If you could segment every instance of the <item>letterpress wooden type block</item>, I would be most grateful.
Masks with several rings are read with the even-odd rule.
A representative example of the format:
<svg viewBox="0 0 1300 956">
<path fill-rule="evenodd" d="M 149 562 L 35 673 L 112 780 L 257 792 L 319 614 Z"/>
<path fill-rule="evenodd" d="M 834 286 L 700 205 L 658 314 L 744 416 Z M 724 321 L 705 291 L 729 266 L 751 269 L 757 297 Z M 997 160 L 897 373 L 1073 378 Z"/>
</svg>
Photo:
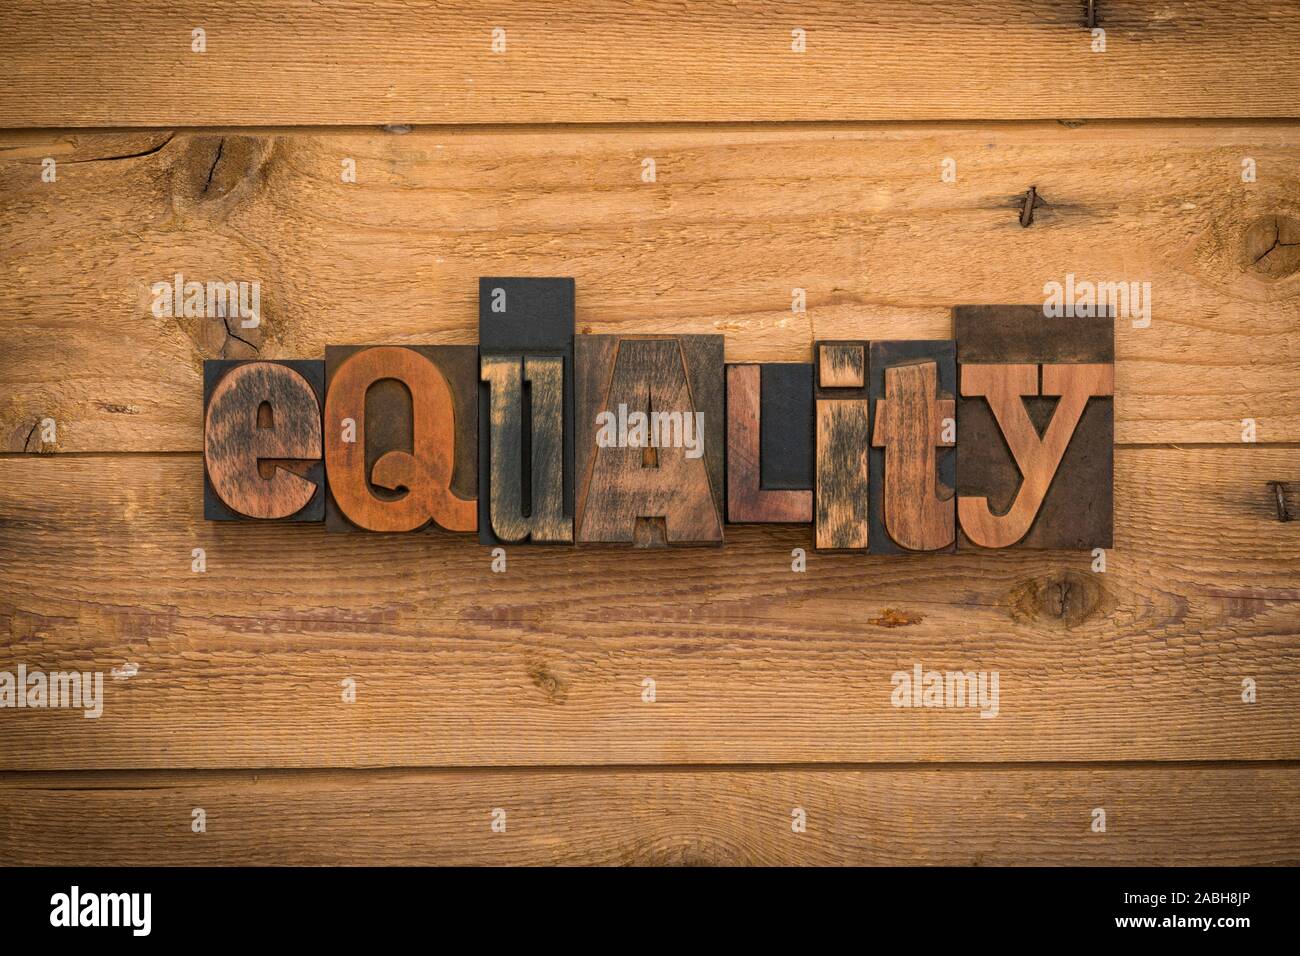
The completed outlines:
<svg viewBox="0 0 1300 956">
<path fill-rule="evenodd" d="M 576 534 L 578 542 L 630 542 L 641 548 L 673 544 L 722 542 L 725 415 L 722 335 L 638 336 L 599 335 L 576 338 L 576 448 L 578 480 Z"/>
<path fill-rule="evenodd" d="M 534 543 L 573 541 L 574 468 L 573 400 L 574 279 L 568 278 L 525 278 L 481 277 L 479 295 L 480 384 L 479 391 L 479 541 L 486 545 L 530 541 Z"/>
<path fill-rule="evenodd" d="M 819 377 L 816 390 L 814 545 L 819 550 L 867 550 L 869 544 L 870 506 L 869 470 L 871 405 L 869 398 L 869 344 L 865 341 L 818 341 L 813 348 Z"/>
<path fill-rule="evenodd" d="M 956 375 L 955 344 L 951 341 L 884 341 L 870 344 L 870 393 L 873 406 L 873 433 L 870 470 L 871 532 L 871 553 L 899 553 L 954 550 L 956 541 Z"/>
<path fill-rule="evenodd" d="M 1045 317 L 1040 306 L 962 306 L 954 310 L 959 368 L 959 433 L 958 514 L 962 546 L 1089 550 L 1112 545 L 1114 317 Z"/>
<path fill-rule="evenodd" d="M 727 520 L 732 523 L 768 522 L 807 523 L 812 521 L 814 455 L 813 364 L 802 363 L 727 364 L 728 453 L 727 458 Z"/>
<path fill-rule="evenodd" d="M 326 530 L 412 531 L 433 524 L 450 531 L 477 530 L 477 419 L 478 351 L 475 346 L 328 346 L 326 350 L 326 393 L 324 417 L 324 447 L 329 490 L 326 506 Z"/>
<path fill-rule="evenodd" d="M 326 495 L 322 451 L 321 413 L 324 396 L 324 363 L 320 361 L 270 361 L 204 360 L 204 518 L 211 520 L 260 520 L 323 521 Z"/>
</svg>

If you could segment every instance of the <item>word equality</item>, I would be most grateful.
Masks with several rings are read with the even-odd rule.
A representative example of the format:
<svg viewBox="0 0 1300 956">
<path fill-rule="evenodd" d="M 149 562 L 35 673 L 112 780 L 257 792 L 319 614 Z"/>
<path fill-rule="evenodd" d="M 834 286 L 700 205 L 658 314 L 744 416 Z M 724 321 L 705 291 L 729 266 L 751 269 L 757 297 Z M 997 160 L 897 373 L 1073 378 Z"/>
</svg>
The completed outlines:
<svg viewBox="0 0 1300 956">
<path fill-rule="evenodd" d="M 566 278 L 482 278 L 479 291 L 478 346 L 328 345 L 323 360 L 207 361 L 204 366 L 205 517 L 215 520 L 322 521 L 330 531 L 407 532 L 431 528 L 476 534 L 482 544 L 530 543 L 722 544 L 725 523 L 810 524 L 816 549 L 896 554 L 975 548 L 1093 549 L 1112 545 L 1114 319 L 1110 314 L 1052 318 L 1036 305 L 957 306 L 952 340 L 814 342 L 809 363 L 727 364 L 722 335 L 574 335 L 574 280 Z"/>
</svg>

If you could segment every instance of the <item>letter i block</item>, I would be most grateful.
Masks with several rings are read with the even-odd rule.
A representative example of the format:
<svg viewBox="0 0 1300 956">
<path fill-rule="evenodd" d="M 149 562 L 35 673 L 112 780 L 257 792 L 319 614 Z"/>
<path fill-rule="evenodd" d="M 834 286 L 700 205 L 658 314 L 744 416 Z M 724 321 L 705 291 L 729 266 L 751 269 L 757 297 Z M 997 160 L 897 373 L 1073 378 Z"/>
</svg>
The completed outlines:
<svg viewBox="0 0 1300 956">
<path fill-rule="evenodd" d="M 721 544 L 723 539 L 723 486 L 725 426 L 723 335 L 641 336 L 583 335 L 576 338 L 576 453 L 578 474 L 576 536 L 579 543 L 626 542 L 642 548 L 675 544 Z"/>
<path fill-rule="evenodd" d="M 958 516 L 963 546 L 1088 550 L 1112 545 L 1114 341 L 1114 316 L 1062 318 L 1045 317 L 1041 306 L 961 306 L 954 310 L 959 371 L 959 434 Z"/>
<path fill-rule="evenodd" d="M 867 551 L 869 543 L 869 468 L 871 404 L 869 398 L 869 342 L 857 341 L 818 341 L 814 347 L 817 382 L 816 392 L 814 546 L 819 550 Z"/>
<path fill-rule="evenodd" d="M 324 398 L 324 363 L 320 361 L 272 361 L 204 360 L 204 517 L 209 520 L 262 520 L 321 521 L 324 517 L 325 484 L 322 456 L 321 410 Z"/>
<path fill-rule="evenodd" d="M 411 532 L 432 524 L 449 531 L 477 531 L 477 409 L 478 349 L 474 346 L 327 346 L 325 365 L 327 387 L 323 422 L 325 461 L 329 487 L 325 517 L 327 531 Z"/>
<path fill-rule="evenodd" d="M 574 539 L 574 384 L 573 361 L 575 281 L 571 278 L 483 278 L 479 290 L 479 343 L 480 365 L 478 444 L 478 540 L 485 545 L 520 542 L 571 543 Z"/>
<path fill-rule="evenodd" d="M 870 393 L 873 404 L 873 432 L 871 456 L 871 552 L 892 554 L 956 549 L 956 368 L 954 341 L 889 341 L 872 343 L 870 350 Z"/>
</svg>

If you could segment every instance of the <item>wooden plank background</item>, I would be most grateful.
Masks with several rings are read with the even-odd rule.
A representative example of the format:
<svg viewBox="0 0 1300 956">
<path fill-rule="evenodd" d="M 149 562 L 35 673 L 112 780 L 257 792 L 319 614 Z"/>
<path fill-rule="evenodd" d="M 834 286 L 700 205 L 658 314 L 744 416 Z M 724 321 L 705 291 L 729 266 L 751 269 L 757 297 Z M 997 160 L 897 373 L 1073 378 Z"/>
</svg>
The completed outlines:
<svg viewBox="0 0 1300 956">
<path fill-rule="evenodd" d="M 1293 863 L 1300 817 L 1295 766 L 1236 767 L 1169 764 L 1137 767 L 764 768 L 662 768 L 477 772 L 454 771 L 282 772 L 39 774 L 0 778 L 0 856 L 24 864 L 319 865 L 393 864 L 851 865 L 1053 865 L 1205 865 L 1230 861 L 1259 865 Z M 1107 833 L 1091 833 L 1091 810 L 1107 807 Z M 193 834 L 189 826 L 196 808 L 206 812 L 207 833 Z M 807 832 L 795 834 L 790 823 L 797 808 L 806 814 Z M 491 830 L 493 810 L 504 810 L 505 832 Z"/>
<path fill-rule="evenodd" d="M 18 319 L 0 366 L 11 389 L 0 405 L 0 436 L 7 451 L 34 450 L 32 424 L 48 414 L 64 420 L 60 451 L 191 451 L 200 449 L 201 362 L 204 357 L 318 357 L 329 342 L 475 342 L 478 275 L 573 274 L 577 281 L 577 319 L 580 332 L 668 331 L 726 333 L 728 361 L 805 361 L 815 338 L 933 338 L 952 334 L 950 307 L 959 302 L 1040 302 L 1045 282 L 1076 276 L 1152 283 L 1151 327 L 1118 323 L 1117 442 L 1240 442 L 1241 418 L 1255 418 L 1261 441 L 1300 441 L 1300 247 L 1273 247 L 1279 222 L 1300 224 L 1299 132 L 1294 124 L 1044 124 L 990 125 L 500 132 L 421 130 L 414 133 L 12 134 L 0 141 L 0 186 L 13 201 L 0 213 L 17 266 L 0 276 L 0 295 Z M 178 273 L 262 282 L 264 325 L 232 335 L 221 319 L 161 320 L 151 316 L 149 287 Z M 1019 226 L 1023 194 L 1033 184 L 1043 202 L 1029 228 Z M 58 183 L 42 183 L 38 174 L 46 155 L 61 163 Z M 941 183 L 940 165 L 947 156 L 957 160 L 958 183 Z M 1260 180 L 1241 183 L 1241 158 L 1255 159 Z M 808 312 L 791 313 L 793 288 L 806 289 Z M 341 182 L 342 160 L 355 159 L 358 183 Z M 641 181 L 643 157 L 656 159 L 656 183 Z M 64 336 L 75 315 L 100 316 Z"/>
<path fill-rule="evenodd" d="M 1300 511 L 1300 24 L 1289 2 L 1099 4 L 1108 50 L 1095 54 L 1074 0 L 953 4 L 936 2 L 435 4 L 9 4 L 0 45 L 0 615 L 0 668 L 112 670 L 101 719 L 63 710 L 0 710 L 0 863 L 1300 863 L 1300 522 L 1280 520 L 1274 480 L 1291 515 Z M 811 554 L 805 575 L 790 572 L 791 549 L 810 546 L 809 528 L 729 527 L 726 548 L 649 553 L 602 548 L 512 549 L 503 575 L 470 535 L 330 536 L 321 529 L 204 523 L 201 512 L 201 364 L 206 357 L 319 357 L 326 344 L 474 342 L 479 274 L 575 275 L 579 332 L 725 332 L 729 361 L 805 360 L 814 338 L 943 338 L 958 302 L 1036 301 L 1064 277 L 1152 283 L 1151 326 L 1117 323 L 1115 547 L 1099 575 L 1085 553 L 956 554 L 911 559 Z M 174 275 L 261 282 L 263 325 L 234 336 L 220 319 L 156 319 L 148 288 Z M 891 673 L 922 666 L 1000 671 L 1000 715 L 890 707 Z M 1028 228 L 1019 218 L 1030 185 L 1042 199 Z M 189 832 L 192 808 L 208 810 L 209 833 Z M 193 27 L 207 30 L 208 53 L 189 51 Z M 492 27 L 507 29 L 507 53 L 491 53 Z M 190 572 L 193 547 L 207 550 L 207 573 Z M 793 28 L 807 30 L 808 52 L 789 51 Z M 1108 809 L 1106 834 L 1088 828 L 1097 806 Z M 56 418 L 57 441 L 42 442 L 38 422 Z M 489 829 L 495 807 L 507 809 L 507 833 Z M 807 811 L 807 833 L 791 832 L 793 808 Z M 806 289 L 808 312 L 791 312 L 793 289 Z M 1241 442 L 1243 418 L 1256 420 L 1258 442 Z"/>
<path fill-rule="evenodd" d="M 1090 572 L 1090 554 L 933 555 L 922 558 L 812 554 L 806 574 L 790 572 L 791 549 L 810 546 L 808 528 L 730 527 L 727 547 L 646 553 L 607 547 L 509 549 L 508 572 L 493 574 L 488 551 L 469 537 L 434 532 L 401 536 L 331 536 L 321 526 L 259 527 L 202 521 L 200 456 L 31 456 L 0 459 L 3 581 L 15 657 L 35 666 L 107 670 L 133 663 L 139 674 L 107 686 L 110 703 L 96 721 L 58 710 L 13 712 L 0 747 L 0 768 L 472 765 L 854 761 L 1300 758 L 1297 738 L 1300 522 L 1278 523 L 1265 480 L 1295 465 L 1293 448 L 1120 449 L 1115 546 L 1104 575 Z M 909 711 L 890 706 L 891 676 L 919 661 L 927 667 L 1001 671 L 1001 714 L 991 721 L 961 710 Z M 1256 705 L 1240 703 L 1244 676 L 1263 687 Z M 359 683 L 356 704 L 342 704 L 339 684 L 349 676 Z M 207 573 L 190 572 L 192 547 L 207 550 Z M 656 703 L 641 702 L 641 681 L 656 680 Z"/>
<path fill-rule="evenodd" d="M 129 5 L 101 0 L 9 0 L 0 59 L 9 64 L 9 90 L 0 102 L 0 123 L 9 126 L 511 123 L 1125 117 L 1294 117 L 1300 114 L 1299 23 L 1290 0 L 1099 0 L 1107 52 L 1095 53 L 1084 0 L 902 0 L 709 3 L 674 0 L 442 0 L 414 5 L 392 0 L 323 4 L 305 0 L 259 0 L 218 6 L 189 0 L 134 0 Z M 191 52 L 191 30 L 206 30 L 207 53 Z M 793 29 L 806 31 L 806 53 L 791 51 Z M 505 53 L 493 53 L 493 29 L 505 29 Z"/>
</svg>

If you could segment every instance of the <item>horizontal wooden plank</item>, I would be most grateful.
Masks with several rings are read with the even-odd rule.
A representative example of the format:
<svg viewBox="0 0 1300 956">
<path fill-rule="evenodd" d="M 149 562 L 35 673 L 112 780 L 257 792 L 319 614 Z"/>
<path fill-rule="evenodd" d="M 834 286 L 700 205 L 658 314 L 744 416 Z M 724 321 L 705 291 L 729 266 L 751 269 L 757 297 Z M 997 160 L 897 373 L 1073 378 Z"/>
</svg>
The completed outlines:
<svg viewBox="0 0 1300 956">
<path fill-rule="evenodd" d="M 1300 124 L 1138 125 L 1110 123 L 1071 129 L 1058 124 L 690 130 L 663 128 L 561 131 L 292 134 L 7 134 L 0 142 L 0 329 L 0 447 L 12 451 L 195 451 L 201 447 L 201 361 L 218 357 L 320 358 L 327 344 L 475 342 L 480 275 L 571 275 L 577 278 L 577 319 L 580 332 L 724 332 L 730 361 L 808 361 L 814 338 L 938 338 L 952 335 L 951 307 L 958 303 L 1043 301 L 1045 284 L 1068 280 L 1150 282 L 1150 328 L 1117 322 L 1117 442 L 1240 442 L 1243 418 L 1255 419 L 1259 442 L 1300 441 L 1300 258 L 1282 241 L 1300 233 Z M 151 286 L 180 273 L 191 280 L 259 281 L 262 325 L 248 329 L 223 317 L 159 318 L 152 313 Z M 1041 203 L 1029 228 L 1020 226 L 1024 194 L 1032 184 Z M 57 420 L 56 442 L 42 443 L 38 421 Z M 57 160 L 57 182 L 41 182 L 41 159 Z M 356 160 L 357 183 L 340 182 L 344 158 Z M 940 181 L 945 157 L 957 161 L 957 183 Z M 1241 182 L 1242 158 L 1255 160 L 1258 181 Z M 656 159 L 656 182 L 642 182 L 642 159 Z M 792 312 L 794 289 L 806 289 L 808 312 Z"/>
<path fill-rule="evenodd" d="M 1011 552 L 900 557 L 809 554 L 807 573 L 791 573 L 791 550 L 810 545 L 807 527 L 728 528 L 728 546 L 655 553 L 615 548 L 509 548 L 506 573 L 492 573 L 489 553 L 466 534 L 330 535 L 318 526 L 264 526 L 202 521 L 199 456 L 0 457 L 0 668 L 137 672 L 105 680 L 102 717 L 64 709 L 0 710 L 0 769 L 275 766 L 373 766 L 1167 759 L 1295 759 L 1300 757 L 1300 522 L 1278 522 L 1268 479 L 1297 480 L 1295 448 L 1118 449 L 1115 542 L 1104 573 L 1092 573 L 1090 554 Z M 892 706 L 893 674 L 923 669 L 999 672 L 999 716 L 985 720 L 973 709 L 906 709 Z M 194 547 L 206 549 L 206 573 L 190 570 Z M 356 703 L 344 703 L 342 681 L 356 681 Z M 1242 703 L 1246 678 L 1255 681 L 1258 700 Z M 643 701 L 646 678 L 655 681 L 655 701 Z"/>
<path fill-rule="evenodd" d="M 1294 865 L 1300 861 L 1300 768 L 1294 765 L 1237 766 L 1150 765 L 1125 767 L 634 770 L 273 772 L 6 775 L 0 778 L 0 862 L 23 865 L 830 865 Z M 203 809 L 206 832 L 193 833 L 194 809 Z M 1105 832 L 1093 832 L 1094 810 L 1105 810 Z M 504 811 L 504 833 L 491 829 L 496 810 Z M 804 832 L 794 832 L 795 811 L 803 810 Z"/>
<path fill-rule="evenodd" d="M 1140 0 L 1105 0 L 1099 8 L 1104 50 L 1087 24 L 1084 0 L 988 0 L 977 5 L 931 0 L 807 0 L 798 4 L 753 0 L 723 4 L 612 0 L 403 2 L 374 0 L 363 7 L 294 0 L 260 0 L 216 7 L 193 0 L 116 2 L 9 0 L 0 51 L 8 75 L 0 99 L 0 126 L 45 126 L 272 124 L 495 123 L 877 119 L 1295 116 L 1300 98 L 1300 25 L 1286 0 L 1145 3 Z M 206 52 L 195 52 L 192 30 L 205 30 Z M 803 30 L 804 52 L 796 52 L 796 30 Z"/>
</svg>

